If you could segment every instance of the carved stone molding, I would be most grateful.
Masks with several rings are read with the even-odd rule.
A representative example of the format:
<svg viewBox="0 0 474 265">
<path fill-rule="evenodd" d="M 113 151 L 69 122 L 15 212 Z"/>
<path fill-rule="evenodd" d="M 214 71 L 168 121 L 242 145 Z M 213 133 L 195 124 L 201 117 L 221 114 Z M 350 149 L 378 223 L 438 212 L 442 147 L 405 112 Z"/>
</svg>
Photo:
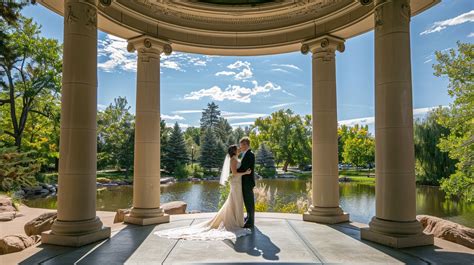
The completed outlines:
<svg viewBox="0 0 474 265">
<path fill-rule="evenodd" d="M 228 6 L 225 6 L 204 4 L 197 1 L 187 0 L 136 0 L 132 5 L 131 1 L 119 0 L 121 4 L 133 9 L 134 5 L 151 11 L 156 16 L 165 19 L 168 17 L 174 21 L 179 20 L 194 23 L 202 23 L 211 24 L 215 23 L 226 24 L 244 25 L 260 23 L 278 23 L 278 21 L 285 21 L 293 19 L 298 19 L 304 16 L 309 16 L 313 18 L 319 16 L 332 7 L 345 3 L 350 3 L 350 1 L 344 0 L 302 0 L 298 1 L 288 0 L 283 0 L 271 3 L 261 5 L 258 12 L 252 5 L 244 6 L 239 6 L 239 16 L 228 11 Z"/>
<path fill-rule="evenodd" d="M 172 53 L 172 47 L 170 43 L 166 41 L 151 37 L 143 35 L 136 38 L 130 39 L 128 40 L 127 51 L 132 52 L 136 51 L 140 54 L 141 53 L 154 54 L 158 55 L 162 53 L 169 55 Z"/>
<path fill-rule="evenodd" d="M 99 2 L 102 6 L 107 7 L 111 5 L 113 1 L 114 0 L 99 0 Z"/>
<path fill-rule="evenodd" d="M 307 54 L 308 52 L 312 52 L 312 58 L 315 59 L 321 58 L 324 61 L 330 61 L 334 59 L 336 51 L 344 52 L 345 48 L 344 40 L 333 36 L 327 35 L 322 37 L 311 40 L 306 41 L 302 44 L 301 51 L 303 54 Z"/>
<path fill-rule="evenodd" d="M 306 54 L 311 51 L 313 54 L 320 53 L 329 53 L 334 55 L 335 51 L 344 52 L 345 48 L 344 40 L 330 35 L 327 35 L 322 37 L 310 40 L 304 41 L 301 47 L 301 53 Z"/>
<path fill-rule="evenodd" d="M 92 30 L 97 30 L 97 9 L 94 1 L 79 1 L 75 2 L 73 1 L 69 1 L 65 8 L 65 20 L 66 24 L 71 25 L 78 23 L 82 23 L 86 27 Z"/>
</svg>

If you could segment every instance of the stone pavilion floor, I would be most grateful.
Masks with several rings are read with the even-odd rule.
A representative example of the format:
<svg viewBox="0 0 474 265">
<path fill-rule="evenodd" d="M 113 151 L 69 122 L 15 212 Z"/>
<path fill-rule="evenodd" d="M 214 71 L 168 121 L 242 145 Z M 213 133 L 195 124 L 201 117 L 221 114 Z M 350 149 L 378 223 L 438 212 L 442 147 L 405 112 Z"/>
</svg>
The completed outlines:
<svg viewBox="0 0 474 265">
<path fill-rule="evenodd" d="M 291 264 L 327 264 L 331 263 L 362 264 L 474 264 L 474 250 L 440 239 L 435 239 L 435 245 L 397 250 L 370 242 L 360 240 L 360 228 L 367 225 L 352 222 L 335 225 L 326 225 L 303 222 L 301 214 L 257 213 L 256 228 L 253 234 L 236 240 L 218 241 L 189 241 L 165 239 L 153 235 L 153 231 L 197 223 L 211 217 L 212 213 L 173 215 L 170 223 L 156 226 L 141 226 L 118 224 L 112 225 L 113 212 L 97 212 L 106 225 L 111 225 L 113 230 L 111 239 L 78 248 L 72 248 L 47 245 L 40 245 L 29 248 L 21 252 L 0 256 L 0 264 L 99 264 L 103 265 L 118 264 L 167 264 L 190 263 L 218 263 L 225 264 L 240 263 L 255 264 L 269 262 Z"/>
</svg>

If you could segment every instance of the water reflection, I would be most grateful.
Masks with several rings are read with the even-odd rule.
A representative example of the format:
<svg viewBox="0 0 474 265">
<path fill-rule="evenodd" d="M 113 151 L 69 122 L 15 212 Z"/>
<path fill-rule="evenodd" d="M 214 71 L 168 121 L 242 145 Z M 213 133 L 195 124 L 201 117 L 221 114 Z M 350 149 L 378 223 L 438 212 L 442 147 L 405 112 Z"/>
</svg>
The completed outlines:
<svg viewBox="0 0 474 265">
<path fill-rule="evenodd" d="M 218 181 L 212 182 L 180 182 L 161 187 L 161 202 L 166 202 L 180 200 L 188 203 L 187 211 L 197 210 L 204 212 L 216 212 L 220 194 Z M 472 227 L 474 226 L 474 204 L 446 200 L 443 192 L 436 187 L 426 186 L 418 186 L 417 191 L 417 214 L 427 214 L 442 217 Z M 368 223 L 375 212 L 375 186 L 370 184 L 356 183 L 340 183 L 340 191 L 341 205 L 345 211 L 349 212 L 353 221 Z M 97 210 L 113 211 L 117 209 L 131 207 L 133 190 L 132 186 L 121 186 L 98 190 L 97 195 Z M 278 179 L 274 180 L 260 180 L 257 182 L 267 185 L 273 194 L 276 191 L 283 203 L 294 202 L 299 198 L 306 196 L 308 182 L 301 180 L 293 180 Z M 24 203 L 30 207 L 47 208 L 52 209 L 56 208 L 56 197 L 49 197 L 30 200 Z"/>
</svg>

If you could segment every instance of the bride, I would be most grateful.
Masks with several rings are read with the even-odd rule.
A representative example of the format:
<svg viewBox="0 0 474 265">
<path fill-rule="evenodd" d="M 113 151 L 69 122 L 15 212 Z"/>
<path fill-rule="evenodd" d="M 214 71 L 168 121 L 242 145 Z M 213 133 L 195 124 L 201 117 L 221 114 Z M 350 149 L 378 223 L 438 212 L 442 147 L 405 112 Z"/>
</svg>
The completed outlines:
<svg viewBox="0 0 474 265">
<path fill-rule="evenodd" d="M 173 239 L 198 240 L 215 240 L 234 239 L 251 233 L 251 230 L 247 228 L 242 228 L 244 225 L 243 198 L 241 176 L 252 173 L 250 169 L 245 172 L 240 173 L 236 171 L 240 167 L 240 162 L 237 157 L 240 151 L 236 145 L 231 145 L 228 149 L 228 153 L 225 159 L 220 178 L 220 184 L 224 186 L 230 177 L 230 192 L 228 197 L 224 204 L 215 216 L 210 220 L 194 225 L 164 230 L 155 232 L 157 236 Z"/>
</svg>

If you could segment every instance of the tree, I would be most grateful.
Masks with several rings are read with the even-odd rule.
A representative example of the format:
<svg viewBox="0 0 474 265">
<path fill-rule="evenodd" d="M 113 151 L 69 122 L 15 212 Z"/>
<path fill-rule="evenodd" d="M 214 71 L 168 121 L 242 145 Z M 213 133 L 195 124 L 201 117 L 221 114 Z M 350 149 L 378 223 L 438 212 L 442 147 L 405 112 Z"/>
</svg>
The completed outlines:
<svg viewBox="0 0 474 265">
<path fill-rule="evenodd" d="M 8 45 L 10 36 L 7 32 L 7 27 L 12 26 L 17 26 L 20 18 L 20 11 L 24 6 L 28 5 L 28 1 L 1 1 L 0 6 L 0 56 L 4 58 L 12 58 L 16 56 L 16 50 L 12 47 Z"/>
<path fill-rule="evenodd" d="M 438 122 L 443 126 L 450 129 L 450 133 L 442 137 L 439 144 L 441 151 L 448 152 L 450 158 L 458 161 L 456 165 L 456 171 L 448 178 L 441 180 L 441 188 L 446 192 L 447 196 L 454 197 L 465 197 L 467 201 L 474 201 L 474 195 L 474 104 L 474 73 L 473 69 L 474 55 L 474 44 L 457 42 L 457 50 L 451 49 L 446 52 L 436 52 L 437 64 L 433 65 L 435 72 L 435 76 L 440 76 L 447 77 L 449 81 L 448 94 L 454 99 L 450 106 L 448 115 L 439 117 Z"/>
<path fill-rule="evenodd" d="M 171 132 L 167 146 L 164 150 L 165 154 L 162 161 L 163 166 L 167 171 L 174 174 L 178 166 L 183 166 L 189 161 L 189 157 L 187 152 L 186 145 L 183 135 L 178 123 L 176 122 Z"/>
<path fill-rule="evenodd" d="M 110 104 L 104 111 L 98 113 L 98 168 L 104 168 L 111 167 L 119 169 L 124 169 L 128 172 L 133 166 L 134 154 L 134 119 L 133 115 L 129 113 L 130 107 L 125 97 L 119 97 L 114 99 L 114 103 Z"/>
<path fill-rule="evenodd" d="M 221 113 L 218 109 L 220 107 L 213 102 L 209 103 L 208 102 L 207 108 L 203 109 L 201 121 L 201 128 L 202 130 L 210 128 L 215 129 L 218 125 Z"/>
<path fill-rule="evenodd" d="M 375 144 L 374 140 L 366 129 L 357 127 L 355 131 L 354 129 L 355 134 L 354 136 L 345 140 L 344 147 L 343 155 L 344 162 L 352 164 L 356 166 L 356 168 L 367 165 L 373 162 L 375 158 Z"/>
<path fill-rule="evenodd" d="M 162 119 L 160 119 L 160 159 L 162 162 L 165 157 L 165 151 L 167 148 L 168 143 L 169 139 L 170 129 L 172 128 L 168 128 L 165 121 Z"/>
<path fill-rule="evenodd" d="M 0 144 L 0 188 L 4 191 L 13 191 L 23 187 L 28 187 L 36 185 L 35 175 L 40 171 L 40 164 L 36 162 L 34 158 L 31 156 L 32 152 L 19 152 L 16 147 L 5 147 Z"/>
<path fill-rule="evenodd" d="M 256 157 L 257 170 L 258 174 L 264 177 L 274 177 L 276 174 L 276 168 L 273 154 L 272 153 L 266 146 L 263 142 L 257 152 Z"/>
<path fill-rule="evenodd" d="M 233 132 L 233 137 L 236 144 L 245 136 L 249 136 L 248 135 L 244 133 L 246 132 L 240 127 L 237 127 Z"/>
<path fill-rule="evenodd" d="M 206 128 L 201 137 L 201 147 L 200 145 L 201 150 L 200 159 L 199 159 L 201 166 L 209 171 L 213 168 L 217 168 L 221 166 L 221 161 L 220 157 L 225 158 L 222 155 L 221 147 L 218 143 L 215 136 L 214 131 L 210 128 Z"/>
<path fill-rule="evenodd" d="M 45 105 L 39 104 L 40 101 L 47 102 L 52 99 L 57 100 L 61 85 L 61 48 L 57 40 L 45 38 L 40 36 L 40 27 L 30 19 L 20 17 L 17 22 L 11 26 L 5 26 L 5 22 L 0 24 L 1 31 L 5 33 L 7 37 L 4 40 L 6 49 L 0 50 L 0 86 L 1 90 L 0 95 L 0 106 L 8 106 L 8 114 L 5 120 L 9 124 L 3 132 L 13 138 L 14 144 L 19 150 L 22 145 L 22 141 L 24 134 L 30 115 L 41 115 L 49 118 L 48 114 L 40 107 Z M 57 104 L 55 100 L 49 104 Z M 3 107 L 1 111 L 6 111 Z"/>
<path fill-rule="evenodd" d="M 449 135 L 450 129 L 441 125 L 438 121 L 440 117 L 448 115 L 448 109 L 440 107 L 429 112 L 424 120 L 419 120 L 415 122 L 414 131 L 415 148 L 416 168 L 416 173 L 418 182 L 423 184 L 438 185 L 441 179 L 449 177 L 455 170 L 456 160 L 451 159 L 448 153 L 442 152 L 438 146 L 441 138 L 445 135 Z"/>
<path fill-rule="evenodd" d="M 226 119 L 220 117 L 215 129 L 216 134 L 220 141 L 225 144 L 227 145 L 234 144 L 235 142 L 232 136 L 233 129 Z"/>
<path fill-rule="evenodd" d="M 310 134 L 311 136 L 310 126 L 306 126 L 305 121 L 306 119 L 294 114 L 291 110 L 280 110 L 267 117 L 257 119 L 253 129 L 250 133 L 252 148 L 257 149 L 261 143 L 265 143 L 274 153 L 276 162 L 280 162 L 284 163 L 283 170 L 286 171 L 289 165 L 299 165 L 307 163 L 310 161 L 311 157 Z"/>
<path fill-rule="evenodd" d="M 191 139 L 196 145 L 200 145 L 200 140 L 201 132 L 200 128 L 193 127 L 189 127 L 185 129 L 184 136 L 186 140 Z"/>
</svg>

